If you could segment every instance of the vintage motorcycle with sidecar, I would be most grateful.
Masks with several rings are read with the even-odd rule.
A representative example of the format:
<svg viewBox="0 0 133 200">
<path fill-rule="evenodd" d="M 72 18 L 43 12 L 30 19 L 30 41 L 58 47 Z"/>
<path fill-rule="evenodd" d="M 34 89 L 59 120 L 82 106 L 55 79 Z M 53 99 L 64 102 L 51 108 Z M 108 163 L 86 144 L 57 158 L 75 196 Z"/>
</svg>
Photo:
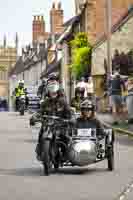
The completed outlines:
<svg viewBox="0 0 133 200">
<path fill-rule="evenodd" d="M 62 119 L 56 116 L 52 116 L 44 115 L 43 118 L 42 122 L 43 128 L 43 134 L 41 144 L 41 161 L 43 165 L 44 173 L 45 175 L 49 175 L 52 168 L 53 166 L 57 171 L 59 167 L 70 166 L 79 166 L 81 167 L 96 163 L 104 160 L 107 159 L 108 168 L 111 172 L 114 168 L 114 134 L 112 130 L 113 129 L 105 129 L 105 136 L 103 140 L 98 140 L 100 139 L 96 137 L 96 130 L 94 129 L 75 129 L 72 124 L 69 120 Z"/>
</svg>

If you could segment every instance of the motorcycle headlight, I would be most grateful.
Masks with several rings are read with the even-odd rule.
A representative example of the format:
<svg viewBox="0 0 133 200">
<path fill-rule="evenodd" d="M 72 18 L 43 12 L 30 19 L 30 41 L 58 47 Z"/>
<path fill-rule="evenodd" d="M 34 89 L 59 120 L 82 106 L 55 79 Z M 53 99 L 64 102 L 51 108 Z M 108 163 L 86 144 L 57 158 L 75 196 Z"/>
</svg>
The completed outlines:
<svg viewBox="0 0 133 200">
<path fill-rule="evenodd" d="M 24 98 L 25 100 L 25 96 L 23 95 L 19 98 L 23 100 Z"/>
<path fill-rule="evenodd" d="M 56 131 L 56 136 L 59 136 L 60 134 L 60 130 L 58 128 Z"/>
<path fill-rule="evenodd" d="M 54 123 L 54 121 L 52 120 L 48 120 L 47 123 L 48 126 L 52 126 Z"/>
</svg>

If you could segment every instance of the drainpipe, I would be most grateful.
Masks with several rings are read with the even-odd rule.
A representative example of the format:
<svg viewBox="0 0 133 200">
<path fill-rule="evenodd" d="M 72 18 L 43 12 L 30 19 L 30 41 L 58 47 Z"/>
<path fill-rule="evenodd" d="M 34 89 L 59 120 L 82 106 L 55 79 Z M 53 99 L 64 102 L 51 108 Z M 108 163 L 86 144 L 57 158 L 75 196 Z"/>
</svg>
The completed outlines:
<svg viewBox="0 0 133 200">
<path fill-rule="evenodd" d="M 107 18 L 106 22 L 106 26 L 107 40 L 107 54 L 108 70 L 108 74 L 111 75 L 112 73 L 112 64 L 111 49 L 111 36 L 112 20 L 112 0 L 107 0 L 106 3 L 106 20 Z"/>
</svg>

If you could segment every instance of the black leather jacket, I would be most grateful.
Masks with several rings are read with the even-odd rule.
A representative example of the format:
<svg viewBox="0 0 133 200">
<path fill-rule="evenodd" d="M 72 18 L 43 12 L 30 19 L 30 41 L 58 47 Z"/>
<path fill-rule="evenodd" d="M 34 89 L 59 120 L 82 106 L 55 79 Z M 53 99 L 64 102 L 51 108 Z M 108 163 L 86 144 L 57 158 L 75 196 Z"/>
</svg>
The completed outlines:
<svg viewBox="0 0 133 200">
<path fill-rule="evenodd" d="M 65 99 L 66 98 L 60 97 L 58 97 L 54 99 L 47 97 L 43 103 L 41 105 L 39 113 L 42 115 L 44 114 L 51 115 L 55 115 L 65 119 L 65 118 L 70 119 L 71 117 L 71 110 Z"/>
</svg>

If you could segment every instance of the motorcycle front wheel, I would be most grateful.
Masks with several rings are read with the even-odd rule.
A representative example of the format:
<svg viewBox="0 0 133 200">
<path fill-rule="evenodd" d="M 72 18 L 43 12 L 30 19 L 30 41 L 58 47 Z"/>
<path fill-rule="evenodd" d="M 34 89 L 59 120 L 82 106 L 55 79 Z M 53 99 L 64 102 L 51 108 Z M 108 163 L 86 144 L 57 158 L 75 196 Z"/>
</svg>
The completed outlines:
<svg viewBox="0 0 133 200">
<path fill-rule="evenodd" d="M 19 111 L 21 116 L 25 115 L 24 114 L 24 110 L 25 111 L 24 105 L 20 105 L 20 107 Z"/>
<path fill-rule="evenodd" d="M 24 116 L 24 110 L 21 110 L 20 113 L 21 116 Z"/>
<path fill-rule="evenodd" d="M 51 144 L 50 146 L 50 140 L 45 140 L 42 145 L 42 153 L 43 151 L 42 155 L 43 153 L 42 157 L 43 165 L 43 169 L 44 175 L 48 176 L 49 174 L 50 176 L 51 164 L 51 159 L 50 152 L 50 148 Z"/>
</svg>

